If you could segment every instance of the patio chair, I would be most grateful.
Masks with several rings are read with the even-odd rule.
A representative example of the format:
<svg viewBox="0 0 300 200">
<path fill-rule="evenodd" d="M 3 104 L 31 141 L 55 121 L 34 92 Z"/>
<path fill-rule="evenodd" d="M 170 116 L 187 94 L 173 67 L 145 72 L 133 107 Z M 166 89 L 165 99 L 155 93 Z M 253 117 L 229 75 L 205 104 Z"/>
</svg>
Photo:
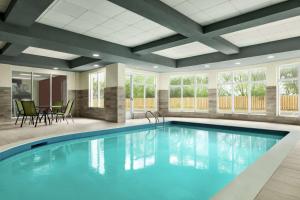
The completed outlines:
<svg viewBox="0 0 300 200">
<path fill-rule="evenodd" d="M 40 120 L 44 115 L 45 119 L 45 123 L 47 123 L 46 120 L 47 115 L 46 113 L 40 113 L 36 108 L 34 101 L 21 101 L 24 113 L 22 120 L 21 127 L 23 126 L 24 120 L 25 119 L 28 117 L 30 117 L 31 120 L 33 125 L 36 127 L 39 119 Z M 48 116 L 49 123 L 50 125 L 50 120 Z M 42 116 L 40 115 L 42 114 Z M 34 122 L 35 120 L 35 124 Z"/>
<path fill-rule="evenodd" d="M 52 103 L 51 114 L 51 118 L 53 122 L 53 116 L 54 116 L 58 113 L 62 112 L 63 110 L 63 105 L 64 107 L 63 102 L 64 101 L 55 101 Z"/>
<path fill-rule="evenodd" d="M 19 100 L 15 100 L 16 110 L 17 120 L 16 118 L 15 125 L 16 125 L 19 119 L 19 117 L 24 115 L 23 107 L 21 101 Z M 26 122 L 26 119 L 25 120 Z"/>
<path fill-rule="evenodd" d="M 68 122 L 67 118 L 69 117 L 71 118 L 73 123 L 74 123 L 73 117 L 71 112 L 73 107 L 74 100 L 69 100 L 67 104 L 66 109 L 65 108 L 64 112 L 60 112 L 56 113 L 56 122 L 57 122 L 59 117 L 61 117 L 60 120 L 61 122 L 61 119 L 66 120 L 67 124 Z"/>
</svg>

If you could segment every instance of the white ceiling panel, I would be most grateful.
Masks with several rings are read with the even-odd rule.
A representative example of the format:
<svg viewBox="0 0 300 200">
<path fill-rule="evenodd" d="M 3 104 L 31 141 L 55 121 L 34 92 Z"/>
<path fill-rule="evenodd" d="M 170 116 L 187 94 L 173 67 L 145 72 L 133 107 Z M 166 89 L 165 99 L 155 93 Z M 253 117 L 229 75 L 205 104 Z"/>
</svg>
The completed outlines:
<svg viewBox="0 0 300 200">
<path fill-rule="evenodd" d="M 67 60 L 71 60 L 80 57 L 80 56 L 72 54 L 66 53 L 55 51 L 44 49 L 32 47 L 27 47 L 23 52 L 23 53 L 28 54 L 36 55 L 40 56 L 44 56 L 46 57 L 62 59 Z"/>
<path fill-rule="evenodd" d="M 235 32 L 222 35 L 222 37 L 240 47 L 248 46 L 263 43 L 279 40 L 300 36 L 300 16 L 296 16 L 298 17 L 293 17 L 288 19 L 282 20 L 251 28 Z"/>
<path fill-rule="evenodd" d="M 160 0 L 185 15 L 195 21 L 202 25 L 206 25 L 209 24 L 226 19 L 246 13 L 252 11 L 265 7 L 281 2 L 285 1 L 287 0 Z"/>
<path fill-rule="evenodd" d="M 37 22 L 88 36 L 132 47 L 172 35 L 176 34 L 175 32 L 141 16 L 120 7 L 106 0 L 56 0 L 37 20 Z"/>
<path fill-rule="evenodd" d="M 197 42 L 194 42 L 174 47 L 167 49 L 154 52 L 156 54 L 174 59 L 178 59 L 190 57 L 198 55 L 208 54 L 209 53 L 216 52 L 216 50 L 205 45 L 201 43 Z"/>
<path fill-rule="evenodd" d="M 9 3 L 10 5 L 11 0 L 0 0 L 0 12 L 4 13 L 8 7 Z"/>
</svg>

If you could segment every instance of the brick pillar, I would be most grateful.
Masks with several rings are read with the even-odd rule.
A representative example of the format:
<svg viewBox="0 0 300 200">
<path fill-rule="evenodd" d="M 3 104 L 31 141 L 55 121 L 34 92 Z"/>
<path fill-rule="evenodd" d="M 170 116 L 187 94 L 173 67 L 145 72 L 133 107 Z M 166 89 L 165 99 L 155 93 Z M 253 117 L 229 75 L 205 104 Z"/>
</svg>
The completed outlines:
<svg viewBox="0 0 300 200">
<path fill-rule="evenodd" d="M 209 109 L 209 114 L 215 115 L 217 112 L 217 89 L 208 89 L 208 93 Z"/>
<path fill-rule="evenodd" d="M 0 122 L 7 122 L 11 121 L 11 88 L 9 87 L 0 87 Z"/>
<path fill-rule="evenodd" d="M 267 116 L 276 116 L 276 108 L 277 110 L 276 103 L 276 86 L 267 86 L 266 93 L 267 97 L 266 95 L 266 112 Z"/>
<path fill-rule="evenodd" d="M 165 115 L 167 115 L 168 111 L 168 90 L 159 90 L 158 93 L 158 111 Z"/>
</svg>

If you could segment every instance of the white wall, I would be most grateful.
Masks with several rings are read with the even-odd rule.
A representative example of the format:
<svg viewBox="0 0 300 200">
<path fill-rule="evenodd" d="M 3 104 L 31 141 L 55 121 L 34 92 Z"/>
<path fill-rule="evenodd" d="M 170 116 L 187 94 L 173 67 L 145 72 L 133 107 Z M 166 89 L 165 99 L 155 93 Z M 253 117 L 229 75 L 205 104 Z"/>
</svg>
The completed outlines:
<svg viewBox="0 0 300 200">
<path fill-rule="evenodd" d="M 11 66 L 6 64 L 0 64 L 0 87 L 11 87 L 12 83 L 12 77 Z"/>
</svg>

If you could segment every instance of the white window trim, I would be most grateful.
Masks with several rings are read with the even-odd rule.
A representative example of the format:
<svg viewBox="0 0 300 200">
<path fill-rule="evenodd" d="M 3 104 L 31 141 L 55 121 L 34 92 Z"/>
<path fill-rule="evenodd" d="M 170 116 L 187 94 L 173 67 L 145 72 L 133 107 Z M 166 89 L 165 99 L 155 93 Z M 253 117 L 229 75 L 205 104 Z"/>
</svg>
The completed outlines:
<svg viewBox="0 0 300 200">
<path fill-rule="evenodd" d="M 103 106 L 100 105 L 101 93 L 100 95 L 101 91 L 101 88 L 99 87 L 101 79 L 100 81 L 101 74 L 103 76 L 104 88 L 106 87 L 105 84 L 106 86 L 105 82 L 106 84 L 105 76 L 105 72 L 101 71 L 102 72 L 93 72 L 89 73 L 89 80 L 88 97 L 88 104 L 89 108 L 104 108 L 104 104 Z M 93 106 L 91 102 L 93 98 L 92 88 L 91 87 L 93 83 L 92 82 L 91 77 L 92 75 L 96 75 L 97 79 L 97 93 L 98 91 L 97 98 L 97 104 L 98 104 L 97 106 Z M 103 95 L 104 97 L 104 94 Z"/>
<path fill-rule="evenodd" d="M 147 74 L 134 72 L 133 72 L 126 73 L 126 76 L 129 76 L 131 80 L 130 86 L 131 92 L 131 96 L 132 100 L 131 101 L 131 112 L 135 113 L 139 113 L 148 111 L 150 109 L 146 108 L 146 90 L 147 86 L 154 86 L 150 84 L 146 84 L 146 78 L 150 76 L 154 76 L 154 82 L 155 96 L 155 100 L 154 105 L 155 103 L 155 108 L 152 110 L 150 111 L 157 111 L 158 109 L 158 101 L 157 80 L 157 75 L 153 74 L 145 75 Z M 143 95 L 144 101 L 144 109 L 142 110 L 135 110 L 134 107 L 134 85 L 136 85 L 143 86 L 144 88 L 144 97 Z M 143 76 L 144 78 L 144 82 L 139 84 L 134 84 L 134 77 L 137 76 Z"/>
<path fill-rule="evenodd" d="M 169 82 L 168 98 L 168 102 L 170 102 L 171 97 L 170 96 L 171 88 L 180 88 L 181 92 L 180 101 L 180 107 L 179 109 L 175 109 L 170 107 L 170 103 L 168 104 L 168 108 L 169 112 L 184 112 L 188 113 L 191 112 L 204 113 L 208 113 L 208 109 L 206 110 L 197 109 L 196 107 L 197 103 L 197 91 L 198 87 L 202 86 L 206 86 L 208 90 L 208 83 L 206 84 L 200 83 L 202 84 L 198 84 L 197 79 L 197 77 L 201 77 L 200 76 L 204 77 L 208 77 L 208 74 L 204 73 L 201 74 L 191 75 L 175 75 L 170 77 Z M 190 109 L 184 109 L 183 106 L 183 90 L 184 86 L 192 86 L 190 85 L 184 85 L 183 83 L 183 79 L 186 77 L 193 77 L 194 95 L 194 104 L 193 109 L 189 110 Z M 170 82 L 172 78 L 176 78 L 176 77 L 180 78 L 180 85 L 171 85 Z"/>
<path fill-rule="evenodd" d="M 238 114 L 257 115 L 264 115 L 266 114 L 266 110 L 263 112 L 256 112 L 252 111 L 252 107 L 251 90 L 253 84 L 262 83 L 266 85 L 267 88 L 267 80 L 252 81 L 251 76 L 252 72 L 254 72 L 260 70 L 265 71 L 265 73 L 267 73 L 267 69 L 263 67 L 264 68 L 258 68 L 247 70 L 240 70 L 223 72 L 219 72 L 217 75 L 217 112 L 220 113 Z M 247 112 L 236 112 L 234 107 L 235 103 L 235 99 L 234 98 L 235 96 L 234 92 L 234 88 L 237 83 L 241 84 L 246 83 L 247 83 L 247 90 L 248 104 L 248 108 Z M 231 107 L 231 111 L 221 111 L 219 108 L 219 98 L 218 94 L 219 86 L 222 85 L 231 85 L 231 100 L 232 98 Z M 236 73 L 240 73 L 238 72 L 247 72 L 248 76 L 248 80 L 247 81 L 235 82 L 234 79 Z M 232 78 L 231 77 L 231 81 L 226 83 L 220 83 L 218 82 L 219 78 L 219 75 L 223 73 L 230 73 Z"/>
<path fill-rule="evenodd" d="M 300 95 L 299 97 L 300 93 L 298 95 L 298 111 L 293 114 L 287 115 L 289 114 L 282 113 L 280 107 L 281 107 L 280 94 L 280 84 L 281 82 L 290 81 L 296 81 L 298 86 L 298 90 L 300 89 L 299 84 L 300 84 L 299 77 L 300 67 L 299 63 L 294 63 L 292 64 L 282 65 L 278 67 L 277 75 L 276 80 L 276 100 L 277 98 L 276 105 L 277 105 L 276 112 L 277 110 L 276 114 L 277 116 L 288 117 L 292 117 L 292 118 L 300 116 Z M 294 67 L 298 70 L 298 77 L 294 78 L 281 79 L 280 76 L 281 69 L 291 68 L 295 68 Z"/>
</svg>

